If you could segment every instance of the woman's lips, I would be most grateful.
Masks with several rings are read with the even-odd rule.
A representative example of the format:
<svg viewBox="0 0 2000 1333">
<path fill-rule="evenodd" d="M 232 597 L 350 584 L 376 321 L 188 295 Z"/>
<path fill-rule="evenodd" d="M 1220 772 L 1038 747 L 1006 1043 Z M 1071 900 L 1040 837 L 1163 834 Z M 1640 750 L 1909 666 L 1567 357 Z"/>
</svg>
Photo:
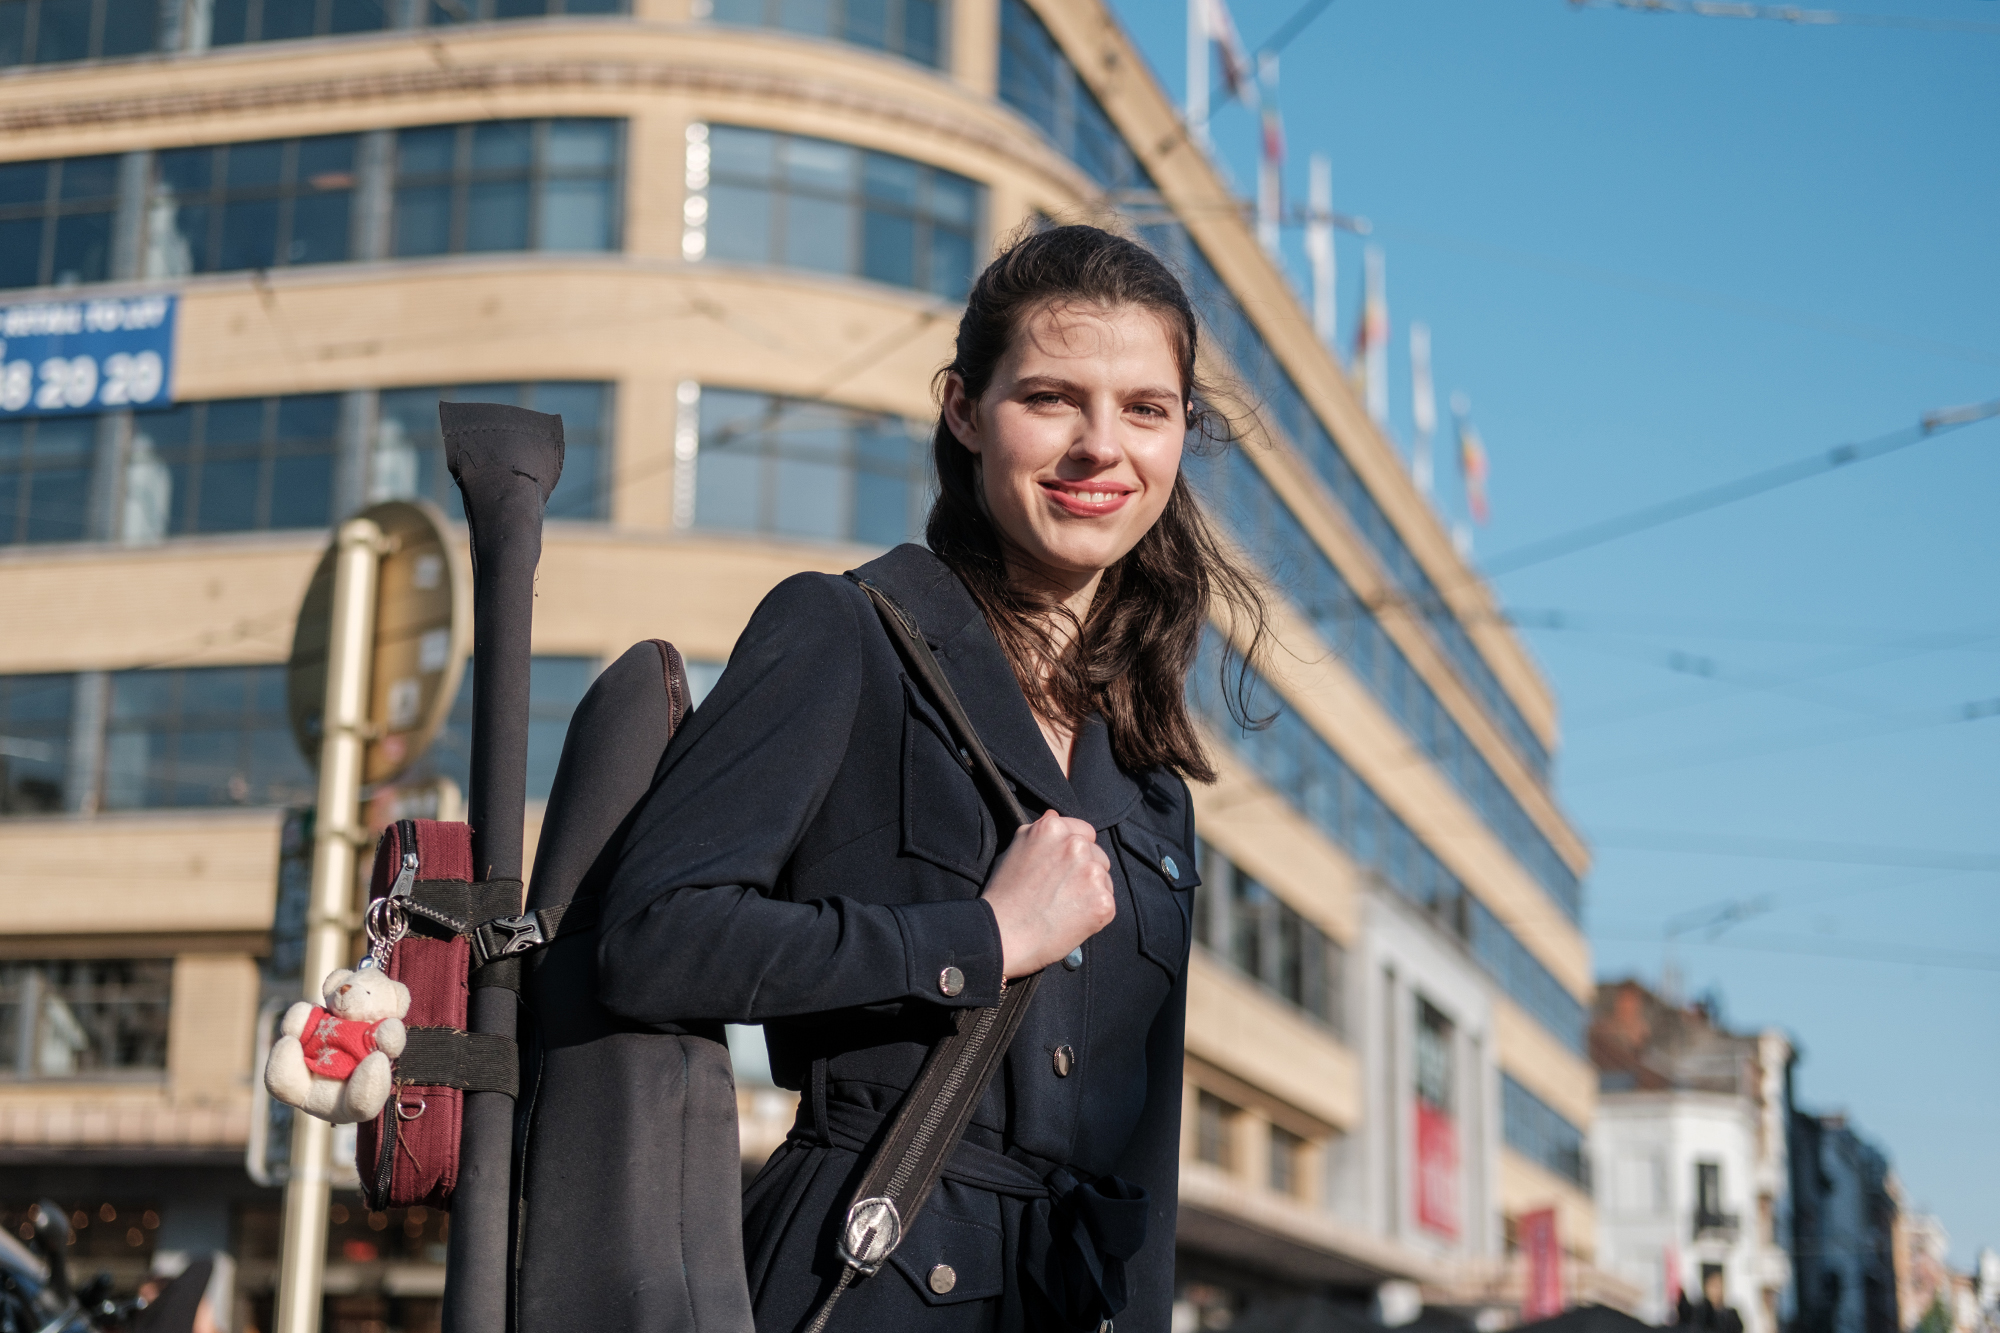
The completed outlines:
<svg viewBox="0 0 2000 1333">
<path fill-rule="evenodd" d="M 1082 517 L 1096 517 L 1111 514 L 1122 508 L 1135 492 L 1131 488 L 1116 484 L 1100 483 L 1073 483 L 1054 481 L 1040 483 L 1046 494 L 1061 508 L 1067 512 Z"/>
</svg>

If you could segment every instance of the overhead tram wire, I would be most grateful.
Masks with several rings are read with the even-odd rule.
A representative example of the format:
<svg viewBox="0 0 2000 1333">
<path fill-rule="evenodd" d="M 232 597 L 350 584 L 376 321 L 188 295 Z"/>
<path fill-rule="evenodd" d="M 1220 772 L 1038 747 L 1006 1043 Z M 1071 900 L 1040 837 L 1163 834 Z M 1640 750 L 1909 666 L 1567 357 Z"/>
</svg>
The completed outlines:
<svg viewBox="0 0 2000 1333">
<path fill-rule="evenodd" d="M 1611 826 L 1591 829 L 1592 844 L 1609 848 L 1671 854 L 1804 862 L 1816 864 L 1899 868 L 1989 874 L 2000 873 L 2000 853 L 1976 852 L 1764 836 Z"/>
<path fill-rule="evenodd" d="M 1984 403 L 1926 413 L 1917 424 L 1856 444 L 1847 444 L 1750 475 L 1610 518 L 1509 551 L 1483 562 L 1483 575 L 1489 578 L 1540 564 L 1819 476 L 1858 463 L 1877 459 L 2000 415 L 2000 398 Z"/>
<path fill-rule="evenodd" d="M 1752 935 L 1754 936 L 1690 941 L 1689 948 L 1716 948 L 1887 964 L 2000 973 L 2000 955 L 1889 944 L 1850 946 L 1836 939 L 1788 935 Z M 1593 939 L 1629 943 L 1658 943 L 1657 937 L 1593 932 Z"/>
<path fill-rule="evenodd" d="M 1588 775 L 1589 782 L 1600 784 L 1692 768 L 1916 731 L 1976 722 L 2000 715 L 2000 697 L 1968 701 L 1859 726 L 1848 725 L 1753 738 L 1746 744 L 1701 747 L 1664 755 L 1642 756 L 1639 762 Z"/>
<path fill-rule="evenodd" d="M 1779 21 L 1796 26 L 1854 26 L 2000 35 L 2000 23 L 1977 20 L 1942 19 L 1905 15 L 1890 15 L 1807 9 L 1796 6 L 1738 3 L 1733 0 L 1569 0 L 1573 9 L 1620 9 L 1653 14 L 1677 14 L 1708 18 Z"/>
</svg>

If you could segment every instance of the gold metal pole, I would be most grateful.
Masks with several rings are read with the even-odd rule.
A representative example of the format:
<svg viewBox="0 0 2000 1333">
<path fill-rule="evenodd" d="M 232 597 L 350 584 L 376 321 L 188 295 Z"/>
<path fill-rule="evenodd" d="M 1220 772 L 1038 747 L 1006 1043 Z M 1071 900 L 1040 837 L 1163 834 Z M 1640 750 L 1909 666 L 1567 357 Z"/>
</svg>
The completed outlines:
<svg viewBox="0 0 2000 1333">
<path fill-rule="evenodd" d="M 372 520 L 356 519 L 341 525 L 337 534 L 312 885 L 303 964 L 303 998 L 317 1004 L 325 976 L 345 963 L 352 929 L 357 847 L 362 836 L 358 808 L 365 746 L 382 530 Z M 330 1196 L 331 1125 L 304 1113 L 295 1115 L 290 1174 L 285 1194 L 282 1264 L 275 1316 L 276 1333 L 318 1333 Z"/>
</svg>

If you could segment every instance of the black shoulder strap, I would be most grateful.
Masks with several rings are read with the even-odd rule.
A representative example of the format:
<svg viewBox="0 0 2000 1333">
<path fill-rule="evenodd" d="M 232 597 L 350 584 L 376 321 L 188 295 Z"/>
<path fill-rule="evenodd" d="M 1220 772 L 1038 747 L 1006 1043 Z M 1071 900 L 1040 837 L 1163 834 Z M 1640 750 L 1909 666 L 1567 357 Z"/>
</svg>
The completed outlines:
<svg viewBox="0 0 2000 1333">
<path fill-rule="evenodd" d="M 854 1195 L 837 1245 L 844 1267 L 837 1284 L 806 1329 L 808 1333 L 822 1333 L 840 1295 L 856 1277 L 874 1274 L 900 1243 L 938 1181 L 949 1153 L 956 1146 L 1023 1020 L 1041 977 L 1038 973 L 1003 989 L 998 1006 L 959 1010 L 956 1030 L 933 1046 L 914 1085 L 904 1099 Z M 923 638 L 904 611 L 878 587 L 852 571 L 847 575 L 867 593 L 913 679 L 948 726 L 965 764 L 1006 835 L 1031 821 L 977 734 Z"/>
</svg>

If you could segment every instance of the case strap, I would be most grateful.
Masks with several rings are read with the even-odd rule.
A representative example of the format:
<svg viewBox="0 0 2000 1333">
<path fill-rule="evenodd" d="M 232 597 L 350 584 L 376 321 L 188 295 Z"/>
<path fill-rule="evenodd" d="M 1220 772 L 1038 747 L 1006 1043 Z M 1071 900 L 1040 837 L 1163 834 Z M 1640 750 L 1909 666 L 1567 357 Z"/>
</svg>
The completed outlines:
<svg viewBox="0 0 2000 1333">
<path fill-rule="evenodd" d="M 511 1097 L 518 1093 L 519 1065 L 515 1042 L 503 1036 L 468 1032 L 450 1028 L 420 1027 L 408 1029 L 405 1049 L 396 1062 L 397 1083 L 430 1087 L 447 1087 L 476 1092 L 502 1092 Z"/>
<path fill-rule="evenodd" d="M 932 1047 L 914 1085 L 902 1101 L 853 1196 L 836 1246 L 844 1267 L 836 1285 L 807 1327 L 807 1333 L 822 1333 L 840 1296 L 856 1278 L 874 1274 L 901 1243 L 932 1191 L 1021 1024 L 1041 978 L 1038 973 L 1002 990 L 998 1006 L 959 1010 L 955 1030 Z M 974 728 L 926 642 L 905 611 L 877 586 L 851 571 L 846 575 L 868 595 L 910 675 L 949 728 L 962 760 L 1006 835 L 1031 821 Z"/>
<path fill-rule="evenodd" d="M 518 915 L 497 917 L 480 923 L 469 931 L 475 966 L 483 966 L 500 959 L 517 956 L 544 946 L 565 935 L 581 932 L 595 926 L 599 913 L 599 899 L 593 897 Z"/>
</svg>

